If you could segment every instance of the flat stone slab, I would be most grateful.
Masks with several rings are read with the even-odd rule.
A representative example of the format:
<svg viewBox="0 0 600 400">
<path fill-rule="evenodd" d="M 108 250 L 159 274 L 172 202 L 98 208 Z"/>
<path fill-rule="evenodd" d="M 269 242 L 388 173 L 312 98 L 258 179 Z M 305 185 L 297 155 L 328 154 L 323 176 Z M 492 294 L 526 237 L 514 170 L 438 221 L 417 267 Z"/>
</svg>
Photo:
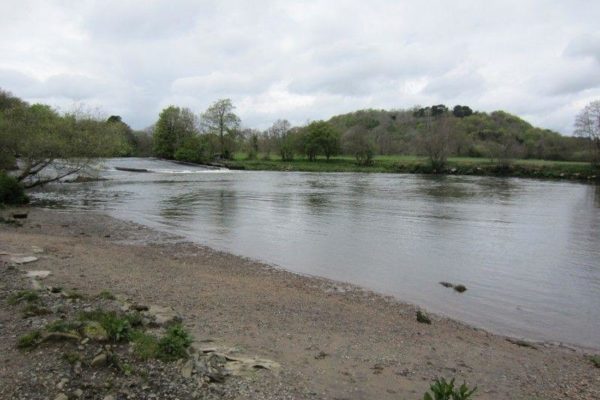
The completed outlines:
<svg viewBox="0 0 600 400">
<path fill-rule="evenodd" d="M 27 272 L 26 276 L 30 278 L 38 278 L 42 279 L 48 277 L 51 273 L 51 271 L 43 270 L 34 270 L 32 271 L 27 271 Z"/>
<path fill-rule="evenodd" d="M 39 258 L 34 256 L 24 256 L 20 257 L 18 256 L 14 256 L 10 258 L 10 261 L 16 264 L 25 264 L 37 261 L 39 260 Z"/>
</svg>

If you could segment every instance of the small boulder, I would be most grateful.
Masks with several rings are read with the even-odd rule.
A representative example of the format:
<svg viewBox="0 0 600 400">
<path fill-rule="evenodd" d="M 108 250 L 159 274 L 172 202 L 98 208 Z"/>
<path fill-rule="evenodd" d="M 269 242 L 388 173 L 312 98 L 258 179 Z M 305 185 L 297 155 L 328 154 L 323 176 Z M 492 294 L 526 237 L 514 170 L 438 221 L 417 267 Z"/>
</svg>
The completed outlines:
<svg viewBox="0 0 600 400">
<path fill-rule="evenodd" d="M 431 320 L 425 313 L 421 311 L 417 311 L 416 316 L 417 322 L 427 324 L 431 324 Z"/>
<path fill-rule="evenodd" d="M 181 371 L 181 373 L 183 377 L 187 379 L 191 378 L 194 366 L 194 362 L 193 360 L 189 360 L 182 366 Z"/>
<path fill-rule="evenodd" d="M 171 307 L 166 307 L 154 305 L 151 305 L 148 310 L 149 311 L 143 312 L 152 319 L 154 325 L 159 326 L 166 326 L 177 323 L 181 322 L 182 320 L 181 316 Z"/>
<path fill-rule="evenodd" d="M 106 354 L 104 353 L 100 353 L 91 361 L 90 365 L 93 367 L 98 367 L 106 365 L 108 361 L 108 358 Z"/>
<path fill-rule="evenodd" d="M 64 394 L 64 393 L 60 393 L 53 399 L 56 400 L 69 400 L 67 395 Z"/>
</svg>

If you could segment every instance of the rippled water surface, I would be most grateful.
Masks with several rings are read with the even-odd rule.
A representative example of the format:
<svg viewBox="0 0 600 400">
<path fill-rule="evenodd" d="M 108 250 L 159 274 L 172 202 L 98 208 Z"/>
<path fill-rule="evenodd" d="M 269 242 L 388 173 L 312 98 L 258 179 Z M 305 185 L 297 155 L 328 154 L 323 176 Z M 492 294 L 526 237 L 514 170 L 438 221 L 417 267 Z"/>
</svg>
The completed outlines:
<svg viewBox="0 0 600 400">
<path fill-rule="evenodd" d="M 496 332 L 541 340 L 560 341 L 600 349 L 600 187 L 576 183 L 481 177 L 439 177 L 381 174 L 213 171 L 149 159 L 115 159 L 104 162 L 101 175 L 110 180 L 95 183 L 55 185 L 36 195 L 37 201 L 51 206 L 108 211 L 111 215 L 184 236 L 196 242 L 277 265 L 290 270 L 355 283 Z M 465 284 L 469 290 L 462 295 L 441 286 L 440 280 Z M 146 168 L 152 172 L 142 173 L 115 171 L 114 166 Z"/>
</svg>

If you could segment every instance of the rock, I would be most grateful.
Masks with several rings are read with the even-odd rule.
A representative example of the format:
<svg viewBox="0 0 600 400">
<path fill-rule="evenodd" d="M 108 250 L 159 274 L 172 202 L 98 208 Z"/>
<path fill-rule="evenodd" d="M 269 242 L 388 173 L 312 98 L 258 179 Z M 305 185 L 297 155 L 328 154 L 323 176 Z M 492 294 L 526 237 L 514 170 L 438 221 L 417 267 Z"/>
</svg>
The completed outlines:
<svg viewBox="0 0 600 400">
<path fill-rule="evenodd" d="M 44 249 L 40 247 L 36 246 L 31 246 L 32 252 L 36 254 L 40 254 L 44 252 Z"/>
<path fill-rule="evenodd" d="M 454 290 L 460 293 L 462 293 L 466 291 L 467 290 L 466 286 L 465 286 L 461 284 L 454 286 Z"/>
<path fill-rule="evenodd" d="M 83 394 L 83 390 L 79 389 L 78 389 L 73 392 L 74 397 L 79 398 L 81 398 L 82 397 L 84 393 Z"/>
<path fill-rule="evenodd" d="M 93 367 L 98 367 L 106 365 L 108 358 L 106 354 L 105 353 L 101 353 L 95 357 L 94 358 L 91 363 L 90 365 Z"/>
<path fill-rule="evenodd" d="M 438 283 L 441 283 L 439 284 L 447 288 L 453 288 L 454 286 L 453 284 L 448 282 L 443 281 Z"/>
<path fill-rule="evenodd" d="M 10 261 L 16 264 L 25 264 L 33 262 L 38 261 L 38 258 L 34 256 L 20 256 L 22 257 L 16 256 L 12 256 L 14 257 L 11 257 Z M 28 277 L 31 277 L 28 272 Z"/>
<path fill-rule="evenodd" d="M 105 396 L 103 400 L 114 400 L 114 397 L 112 395 L 109 395 Z"/>
<path fill-rule="evenodd" d="M 64 389 L 65 385 L 69 382 L 69 379 L 65 378 L 62 378 L 58 384 L 57 383 L 57 388 L 61 390 Z"/>
<path fill-rule="evenodd" d="M 99 322 L 94 321 L 90 321 L 85 324 L 83 330 L 83 334 L 86 338 L 97 341 L 104 341 L 108 340 L 108 334 L 106 330 L 102 326 Z"/>
<path fill-rule="evenodd" d="M 158 326 L 165 326 L 180 322 L 183 320 L 179 315 L 173 308 L 169 307 L 164 307 L 155 305 L 151 305 L 146 313 L 152 319 L 154 324 Z"/>
<path fill-rule="evenodd" d="M 11 214 L 12 218 L 17 219 L 25 219 L 28 217 L 28 213 L 26 212 L 14 212 Z"/>
<path fill-rule="evenodd" d="M 60 393 L 53 399 L 56 400 L 69 400 L 67 395 L 64 394 L 64 393 Z"/>
<path fill-rule="evenodd" d="M 322 351 L 320 351 L 314 358 L 318 360 L 326 358 L 329 355 L 326 352 Z"/>
<path fill-rule="evenodd" d="M 82 339 L 81 338 L 78 334 L 69 332 L 51 332 L 44 334 L 41 341 L 43 342 L 52 341 L 74 341 L 78 342 Z"/>
<path fill-rule="evenodd" d="M 181 371 L 181 373 L 183 377 L 187 379 L 191 378 L 193 370 L 194 364 L 193 360 L 189 360 L 182 366 Z"/>
</svg>

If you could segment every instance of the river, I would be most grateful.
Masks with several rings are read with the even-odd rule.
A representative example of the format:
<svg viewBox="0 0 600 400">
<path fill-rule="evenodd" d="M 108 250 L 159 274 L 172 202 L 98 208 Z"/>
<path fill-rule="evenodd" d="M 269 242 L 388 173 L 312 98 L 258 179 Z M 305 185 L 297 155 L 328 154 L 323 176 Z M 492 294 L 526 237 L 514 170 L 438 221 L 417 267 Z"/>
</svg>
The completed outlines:
<svg viewBox="0 0 600 400">
<path fill-rule="evenodd" d="M 511 178 L 382 174 L 216 171 L 149 159 L 109 159 L 102 164 L 100 174 L 109 180 L 99 182 L 51 185 L 33 195 L 38 204 L 75 210 L 98 210 L 180 236 L 211 247 L 276 265 L 291 271 L 353 283 L 494 332 L 536 340 L 559 342 L 600 349 L 600 187 L 586 184 Z M 440 281 L 464 284 L 469 289 L 461 294 L 440 285 Z M 116 171 L 115 166 L 150 169 L 148 173 Z"/>
</svg>

